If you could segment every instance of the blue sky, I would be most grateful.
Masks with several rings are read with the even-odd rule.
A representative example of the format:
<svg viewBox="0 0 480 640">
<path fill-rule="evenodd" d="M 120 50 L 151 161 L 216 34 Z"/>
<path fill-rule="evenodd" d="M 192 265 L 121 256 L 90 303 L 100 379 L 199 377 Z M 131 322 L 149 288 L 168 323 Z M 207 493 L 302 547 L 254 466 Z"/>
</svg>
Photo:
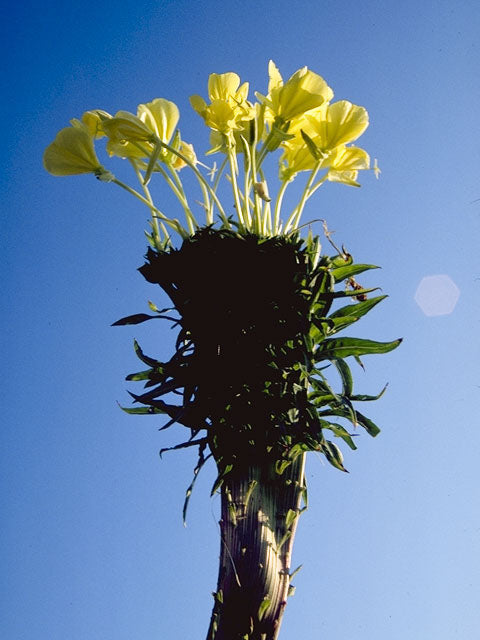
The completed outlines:
<svg viewBox="0 0 480 640">
<path fill-rule="evenodd" d="M 358 335 L 383 340 L 405 337 L 401 348 L 388 355 L 366 358 L 366 373 L 356 370 L 358 392 L 373 392 L 389 381 L 388 393 L 369 410 L 383 432 L 374 440 L 361 435 L 356 452 L 344 451 L 348 475 L 329 468 L 314 453 L 308 458 L 309 509 L 299 523 L 293 564 L 303 564 L 283 623 L 281 638 L 356 640 L 475 639 L 479 621 L 480 535 L 478 450 L 480 265 L 478 246 L 480 227 L 478 38 L 480 11 L 477 2 L 264 2 L 106 2 L 99 3 L 27 3 L 9 8 L 2 25 L 3 100 L 0 106 L 3 144 L 1 159 L 3 313 L 0 319 L 2 344 L 2 434 L 1 627 L 7 640 L 123 640 L 159 638 L 195 640 L 206 635 L 216 580 L 218 552 L 218 498 L 208 498 L 215 471 L 210 466 L 199 479 L 191 503 L 187 529 L 182 526 L 181 507 L 195 461 L 194 450 L 167 454 L 159 461 L 158 450 L 181 439 L 182 429 L 159 433 L 160 420 L 125 415 L 116 404 L 129 402 L 124 377 L 138 367 L 131 344 L 135 336 L 148 352 L 167 356 L 174 337 L 168 327 L 110 327 L 117 318 L 146 310 L 146 301 L 167 302 L 135 270 L 143 261 L 148 212 L 121 190 L 88 177 L 54 178 L 43 170 L 40 157 L 59 129 L 89 108 L 136 110 L 137 104 L 160 96 L 178 103 L 183 138 L 206 150 L 209 135 L 187 101 L 192 93 L 205 94 L 209 72 L 235 71 L 257 91 L 266 92 L 268 59 L 273 58 L 285 77 L 306 64 L 325 78 L 337 96 L 368 108 L 371 124 L 360 143 L 381 164 L 381 179 L 363 175 L 361 190 L 329 183 L 309 205 L 304 219 L 323 217 L 358 261 L 382 265 L 367 280 L 391 296 L 358 326 Z M 415 291 L 424 276 L 449 275 L 461 294 L 450 314 L 426 317 L 414 300 Z M 159 186 L 157 196 L 163 207 L 175 206 Z"/>
</svg>

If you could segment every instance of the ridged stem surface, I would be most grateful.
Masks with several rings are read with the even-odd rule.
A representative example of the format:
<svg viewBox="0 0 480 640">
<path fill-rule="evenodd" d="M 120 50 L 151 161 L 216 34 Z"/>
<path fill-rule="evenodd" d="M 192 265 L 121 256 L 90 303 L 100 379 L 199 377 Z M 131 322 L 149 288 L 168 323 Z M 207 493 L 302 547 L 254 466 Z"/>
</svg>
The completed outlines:
<svg viewBox="0 0 480 640">
<path fill-rule="evenodd" d="M 281 621 L 287 601 L 290 583 L 292 547 L 304 489 L 304 476 L 305 454 L 302 454 L 280 474 L 276 473 L 274 465 L 269 463 L 247 467 L 229 475 L 222 486 L 220 531 L 221 535 L 220 566 L 215 602 L 208 634 L 206 640 L 275 640 L 278 636 Z"/>
</svg>

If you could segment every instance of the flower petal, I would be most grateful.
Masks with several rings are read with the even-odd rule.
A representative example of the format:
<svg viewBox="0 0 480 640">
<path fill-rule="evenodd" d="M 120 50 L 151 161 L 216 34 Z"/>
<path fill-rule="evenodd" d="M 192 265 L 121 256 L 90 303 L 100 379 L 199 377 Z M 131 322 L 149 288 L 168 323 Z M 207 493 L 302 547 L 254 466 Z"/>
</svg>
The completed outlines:
<svg viewBox="0 0 480 640">
<path fill-rule="evenodd" d="M 73 126 L 62 129 L 57 135 L 54 141 L 47 148 L 44 153 L 43 162 L 45 169 L 50 173 L 56 176 L 76 175 L 77 174 L 101 172 L 103 169 L 96 155 L 92 138 L 86 126 L 77 120 Z"/>
<path fill-rule="evenodd" d="M 179 111 L 176 104 L 163 98 L 158 98 L 146 104 L 139 104 L 137 114 L 140 120 L 161 140 L 168 144 L 173 135 L 179 119 Z"/>
</svg>

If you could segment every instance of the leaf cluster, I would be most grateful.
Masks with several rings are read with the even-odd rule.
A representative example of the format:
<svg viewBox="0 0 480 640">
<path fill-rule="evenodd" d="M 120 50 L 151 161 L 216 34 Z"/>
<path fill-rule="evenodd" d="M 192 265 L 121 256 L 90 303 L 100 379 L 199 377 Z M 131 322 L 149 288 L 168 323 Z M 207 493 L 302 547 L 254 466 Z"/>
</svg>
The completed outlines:
<svg viewBox="0 0 480 640">
<path fill-rule="evenodd" d="M 138 314 L 123 319 L 114 324 L 133 324 L 156 317 L 167 318 L 179 326 L 175 352 L 165 363 L 145 355 L 135 342 L 137 357 L 149 368 L 128 376 L 127 380 L 144 382 L 143 394 L 131 394 L 138 407 L 125 408 L 129 414 L 165 414 L 169 419 L 162 429 L 176 422 L 190 428 L 190 439 L 173 448 L 199 446 L 199 460 L 194 477 L 207 458 L 213 455 L 219 470 L 218 487 L 227 473 L 252 461 L 272 459 L 279 474 L 299 455 L 306 451 L 320 451 L 335 468 L 345 471 L 341 449 L 324 435 L 328 433 L 355 449 L 353 428 L 362 427 L 373 437 L 380 429 L 354 407 L 356 403 L 378 399 L 384 390 L 374 396 L 354 394 L 352 373 L 346 358 L 353 357 L 361 364 L 360 357 L 368 354 L 385 353 L 397 347 L 400 341 L 384 342 L 335 335 L 356 322 L 387 296 L 383 295 L 367 298 L 374 289 L 349 288 L 353 276 L 376 267 L 366 264 L 354 264 L 350 254 L 319 257 L 319 239 L 311 236 L 304 240 L 297 235 L 265 237 L 206 227 L 184 241 L 180 248 L 162 251 L 148 250 L 145 263 L 139 270 L 148 281 L 159 285 L 172 300 L 172 309 L 159 310 L 151 304 L 154 315 Z M 326 376 L 326 368 L 333 367 L 338 373 L 342 388 L 335 392 Z M 348 303 L 332 311 L 333 302 L 345 299 Z M 176 317 L 164 315 L 176 311 Z"/>
</svg>

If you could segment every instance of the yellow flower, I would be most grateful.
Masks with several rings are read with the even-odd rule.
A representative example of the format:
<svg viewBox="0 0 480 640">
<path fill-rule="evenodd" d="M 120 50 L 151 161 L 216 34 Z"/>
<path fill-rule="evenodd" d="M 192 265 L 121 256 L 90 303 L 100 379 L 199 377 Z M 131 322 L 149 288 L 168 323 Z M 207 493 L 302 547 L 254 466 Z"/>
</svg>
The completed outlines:
<svg viewBox="0 0 480 640">
<path fill-rule="evenodd" d="M 206 156 L 216 152 L 228 153 L 227 145 L 231 144 L 233 138 L 236 153 L 244 153 L 244 143 L 242 137 L 250 146 L 256 140 L 261 140 L 263 133 L 263 108 L 256 102 L 249 114 L 249 119 L 235 121 L 236 128 L 232 131 L 227 139 L 222 133 L 217 130 L 213 129 L 210 134 L 210 150 L 206 152 Z M 257 131 L 254 130 L 257 126 Z"/>
<path fill-rule="evenodd" d="M 331 100 L 333 96 L 333 92 L 322 77 L 305 67 L 298 70 L 284 83 L 281 75 L 274 62 L 269 61 L 269 75 L 268 96 L 264 97 L 260 94 L 256 95 L 267 106 L 266 117 L 267 121 L 276 120 L 285 123 Z"/>
<path fill-rule="evenodd" d="M 193 164 L 197 164 L 197 160 L 193 145 L 185 142 L 181 141 L 178 151 L 188 160 Z M 172 164 L 173 168 L 177 171 L 187 166 L 186 162 L 179 157 L 172 154 L 174 157 Z"/>
<path fill-rule="evenodd" d="M 50 173 L 56 176 L 62 176 L 89 173 L 93 173 L 99 177 L 106 176 L 108 173 L 99 162 L 94 148 L 93 137 L 86 125 L 78 120 L 72 120 L 72 126 L 60 130 L 55 139 L 47 148 L 44 153 L 43 162 L 45 169 Z"/>
<path fill-rule="evenodd" d="M 365 131 L 369 124 L 368 113 L 365 108 L 354 105 L 348 101 L 342 100 L 319 109 L 313 114 L 306 114 L 305 118 L 307 122 L 303 130 L 312 138 L 319 149 L 323 151 L 330 150 L 342 144 L 353 142 Z"/>
<path fill-rule="evenodd" d="M 366 151 L 357 147 L 348 147 L 340 145 L 327 152 L 319 165 L 319 169 L 328 169 L 327 180 L 359 186 L 355 181 L 359 170 L 369 169 L 370 159 Z M 303 139 L 295 138 L 296 144 L 290 144 L 285 146 L 284 152 L 280 160 L 280 171 L 279 176 L 281 181 L 291 180 L 299 171 L 311 171 L 316 166 L 318 161 L 314 156 Z"/>
<path fill-rule="evenodd" d="M 299 172 L 312 170 L 316 164 L 316 160 L 302 139 L 296 138 L 296 144 L 285 145 L 283 154 L 280 160 L 280 170 L 279 177 L 282 182 L 291 179 Z"/>
<path fill-rule="evenodd" d="M 214 73 L 210 74 L 208 82 L 208 92 L 209 98 L 212 102 L 217 99 L 226 101 L 234 105 L 240 104 L 246 100 L 248 95 L 249 83 L 245 82 L 239 88 L 240 82 L 240 78 L 236 73 L 228 72 L 227 73 L 219 74 Z"/>
<path fill-rule="evenodd" d="M 100 138 L 106 135 L 103 129 L 102 125 L 103 121 L 112 117 L 110 114 L 105 111 L 101 110 L 91 110 L 85 112 L 82 116 L 82 121 L 88 129 L 91 134 L 93 138 Z"/>
<path fill-rule="evenodd" d="M 207 126 L 214 130 L 226 134 L 242 127 L 240 122 L 254 117 L 254 110 L 252 106 L 247 100 L 249 86 L 247 82 L 240 86 L 240 77 L 235 73 L 230 72 L 222 74 L 210 74 L 208 84 L 208 90 L 210 105 L 199 95 L 194 95 L 190 97 L 191 106 L 204 120 Z"/>
<path fill-rule="evenodd" d="M 367 170 L 370 166 L 370 159 L 368 153 L 364 150 L 357 147 L 347 147 L 340 144 L 332 153 L 328 159 L 329 170 L 327 176 L 328 181 L 340 182 L 352 186 L 361 186 L 356 180 L 359 170 Z"/>
<path fill-rule="evenodd" d="M 179 111 L 177 106 L 172 102 L 161 98 L 157 98 L 150 102 L 138 106 L 136 115 L 126 111 L 118 111 L 113 118 L 103 120 L 101 126 L 109 138 L 107 149 L 110 155 L 117 155 L 124 158 L 147 158 L 153 151 L 154 145 L 159 141 L 168 144 L 174 134 L 179 118 Z M 167 152 L 163 150 L 158 158 L 163 160 Z"/>
<path fill-rule="evenodd" d="M 158 98 L 148 103 L 138 105 L 137 114 L 140 120 L 163 142 L 167 144 L 169 143 L 176 129 L 180 116 L 178 108 L 175 103 L 162 98 Z"/>
</svg>

